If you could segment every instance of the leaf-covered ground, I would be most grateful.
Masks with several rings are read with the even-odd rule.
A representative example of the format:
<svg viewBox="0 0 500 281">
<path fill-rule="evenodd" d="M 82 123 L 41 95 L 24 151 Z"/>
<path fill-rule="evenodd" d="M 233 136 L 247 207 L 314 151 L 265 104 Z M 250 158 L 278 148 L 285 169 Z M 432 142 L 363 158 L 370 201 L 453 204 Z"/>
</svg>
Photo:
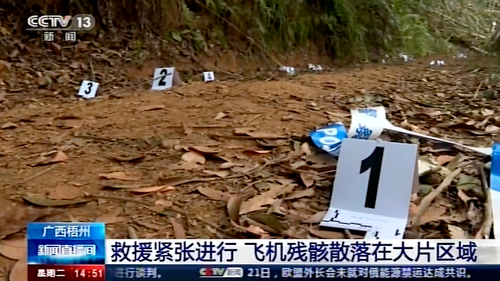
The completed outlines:
<svg viewBox="0 0 500 281">
<path fill-rule="evenodd" d="M 0 271 L 0 281 L 13 265 L 12 247 L 18 247 L 28 221 L 102 221 L 107 223 L 107 237 L 113 238 L 264 238 L 272 236 L 294 238 L 362 238 L 364 234 L 322 229 L 317 226 L 328 207 L 336 165 L 336 160 L 313 147 L 306 134 L 317 126 L 339 121 L 349 126 L 351 108 L 382 105 L 387 108 L 388 118 L 393 124 L 418 132 L 475 146 L 490 146 L 496 134 L 500 133 L 499 99 L 495 77 L 485 75 L 482 68 L 471 66 L 471 59 L 442 58 L 447 64 L 443 67 L 429 67 L 430 58 L 390 65 L 367 65 L 319 73 L 306 73 L 293 77 L 283 77 L 275 73 L 265 73 L 265 79 L 228 79 L 211 83 L 191 81 L 173 90 L 162 92 L 143 90 L 150 78 L 131 80 L 111 66 L 90 65 L 83 59 L 60 64 L 46 71 L 34 61 L 16 56 L 0 65 L 2 72 L 0 126 L 0 238 L 5 238 L 0 244 L 0 254 L 6 258 L 7 269 Z M 488 210 L 485 206 L 486 195 L 478 168 L 481 159 L 471 154 L 429 144 L 422 140 L 385 134 L 384 140 L 420 143 L 421 160 L 436 165 L 434 170 L 420 177 L 420 189 L 408 203 L 410 221 L 404 238 L 470 238 L 488 235 L 480 232 Z M 100 78 L 103 90 L 96 99 L 85 101 L 73 97 L 81 79 L 80 72 L 90 68 Z M 440 192 L 433 192 L 452 171 L 459 174 Z M 427 196 L 435 196 L 428 207 L 420 205 Z"/>
</svg>

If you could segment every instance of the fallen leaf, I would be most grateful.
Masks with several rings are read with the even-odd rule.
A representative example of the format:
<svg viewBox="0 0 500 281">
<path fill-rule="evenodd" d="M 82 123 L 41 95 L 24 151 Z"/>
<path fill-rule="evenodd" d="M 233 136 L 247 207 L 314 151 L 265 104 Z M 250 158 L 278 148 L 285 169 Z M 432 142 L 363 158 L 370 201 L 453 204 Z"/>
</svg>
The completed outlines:
<svg viewBox="0 0 500 281">
<path fill-rule="evenodd" d="M 9 281 L 9 274 L 11 270 L 17 261 L 18 260 L 13 260 L 6 258 L 0 256 L 0 281 Z"/>
<path fill-rule="evenodd" d="M 146 106 L 139 107 L 138 110 L 139 112 L 150 111 L 154 110 L 165 109 L 165 106 L 163 105 L 144 105 Z"/>
<path fill-rule="evenodd" d="M 267 154 L 272 152 L 268 150 L 244 150 L 243 152 L 247 154 L 251 154 L 249 155 L 256 154 Z"/>
<path fill-rule="evenodd" d="M 468 202 L 475 199 L 476 198 L 473 198 L 469 196 L 461 189 L 458 190 L 458 195 L 461 200 L 466 204 L 468 204 Z"/>
<path fill-rule="evenodd" d="M 221 164 L 220 164 L 219 168 L 222 169 L 228 169 L 232 167 L 241 167 L 245 166 L 243 164 L 239 164 L 230 162 L 225 162 Z"/>
<path fill-rule="evenodd" d="M 500 127 L 498 127 L 494 125 L 489 125 L 487 126 L 486 126 L 484 130 L 486 132 L 484 133 L 493 134 L 499 134 L 500 132 Z"/>
<path fill-rule="evenodd" d="M 448 163 L 452 161 L 455 157 L 456 156 L 446 155 L 441 155 L 436 158 L 436 162 L 440 165 L 443 165 Z"/>
<path fill-rule="evenodd" d="M 293 191 L 296 185 L 291 184 L 285 185 L 275 184 L 271 186 L 270 190 L 254 197 L 246 201 L 242 202 L 240 210 L 240 215 L 263 209 L 261 208 L 266 205 L 271 205 L 275 201 L 277 197 L 281 195 L 285 195 Z"/>
<path fill-rule="evenodd" d="M 198 152 L 205 154 L 216 154 L 220 152 L 220 149 L 216 149 L 205 146 L 191 146 L 190 149 L 192 149 Z"/>
<path fill-rule="evenodd" d="M 28 281 L 28 269 L 26 257 L 22 259 L 17 261 L 11 270 L 9 277 L 9 281 Z"/>
<path fill-rule="evenodd" d="M 95 222 L 114 223 L 119 215 L 120 214 L 120 210 L 119 208 L 115 208 L 110 211 L 101 215 L 95 219 Z"/>
<path fill-rule="evenodd" d="M 209 198 L 214 200 L 218 200 L 227 201 L 229 198 L 229 194 L 221 191 L 206 187 L 198 187 L 197 189 L 200 193 Z"/>
<path fill-rule="evenodd" d="M 177 139 L 163 139 L 161 143 L 162 147 L 166 149 L 170 149 L 175 147 L 175 146 L 179 144 L 180 141 Z"/>
<path fill-rule="evenodd" d="M 54 189 L 49 192 L 47 196 L 48 199 L 57 200 L 71 200 L 76 198 L 80 196 L 81 192 L 79 188 L 74 186 L 60 184 Z"/>
<path fill-rule="evenodd" d="M 163 186 L 157 186 L 149 187 L 134 189 L 130 190 L 130 192 L 135 193 L 142 194 L 146 193 L 163 192 L 174 190 L 175 188 L 171 186 L 161 185 Z"/>
<path fill-rule="evenodd" d="M 458 178 L 458 179 L 456 187 L 459 191 L 460 190 L 468 191 L 475 188 L 481 184 L 480 180 L 474 177 L 464 174 L 460 174 L 460 175 Z"/>
<path fill-rule="evenodd" d="M 208 170 L 204 170 L 203 172 L 210 175 L 215 175 L 219 177 L 223 178 L 227 177 L 230 173 L 230 172 L 226 170 L 224 171 L 216 171 Z"/>
<path fill-rule="evenodd" d="M 418 207 L 415 203 L 411 202 L 410 201 L 409 216 L 410 217 L 412 217 L 416 215 L 418 211 Z"/>
<path fill-rule="evenodd" d="M 426 156 L 423 156 L 418 158 L 418 174 L 420 177 L 425 176 L 431 173 L 440 169 L 440 167 L 436 164 L 438 163 L 433 163 L 433 160 Z"/>
<path fill-rule="evenodd" d="M 302 222 L 304 223 L 309 223 L 313 224 L 320 223 L 326 214 L 326 211 L 322 211 L 318 212 L 307 219 Z"/>
<path fill-rule="evenodd" d="M 314 180 L 310 175 L 303 173 L 301 173 L 300 176 L 300 178 L 305 187 L 307 188 L 313 185 L 314 184 Z"/>
<path fill-rule="evenodd" d="M 245 230 L 253 234 L 260 236 L 261 239 L 266 239 L 266 238 L 269 234 L 268 232 L 259 227 L 254 225 L 251 225 L 247 227 L 246 226 Z"/>
<path fill-rule="evenodd" d="M 77 61 L 73 61 L 70 65 L 71 68 L 76 69 L 80 68 L 81 64 L 81 62 Z"/>
<path fill-rule="evenodd" d="M 423 225 L 429 222 L 435 221 L 440 219 L 442 215 L 446 212 L 446 208 L 441 206 L 437 207 L 431 207 L 428 209 L 426 211 L 422 216 L 420 219 L 419 224 L 422 225 Z"/>
<path fill-rule="evenodd" d="M 0 241 L 0 254 L 10 259 L 17 260 L 21 260 L 26 257 L 27 253 L 27 243 L 26 239 L 22 238 L 19 238 L 15 239 L 5 239 Z"/>
<path fill-rule="evenodd" d="M 421 112 L 423 113 L 429 116 L 429 117 L 433 117 L 438 116 L 442 114 L 444 114 L 438 110 L 429 108 L 430 109 L 426 109 Z"/>
<path fill-rule="evenodd" d="M 452 171 L 456 169 L 458 165 L 459 164 L 466 159 L 466 156 L 464 154 L 460 153 L 455 156 L 455 158 L 445 167 L 449 170 Z"/>
<path fill-rule="evenodd" d="M 227 203 L 227 210 L 229 218 L 234 222 L 238 224 L 239 222 L 239 212 L 243 201 L 243 197 L 238 195 L 234 195 L 229 198 L 229 199 Z"/>
<path fill-rule="evenodd" d="M 485 108 L 481 110 L 481 114 L 484 116 L 490 116 L 494 114 L 495 112 L 494 110 L 490 110 L 490 109 Z"/>
<path fill-rule="evenodd" d="M 224 118 L 228 116 L 229 115 L 223 112 L 219 112 L 214 119 L 215 120 L 219 120 Z"/>
<path fill-rule="evenodd" d="M 188 127 L 186 123 L 182 123 L 183 129 L 184 129 L 184 133 L 185 135 L 189 135 L 193 133 L 193 129 L 190 127 Z"/>
<path fill-rule="evenodd" d="M 17 125 L 11 122 L 6 122 L 6 123 L 2 125 L 2 129 L 12 129 L 17 128 Z"/>
<path fill-rule="evenodd" d="M 55 200 L 47 199 L 45 196 L 37 194 L 32 194 L 34 195 L 28 195 L 23 197 L 24 200 L 35 205 L 48 207 L 55 206 L 66 206 L 80 204 L 89 202 L 95 200 L 92 198 L 83 198 L 72 200 Z"/>
<path fill-rule="evenodd" d="M 425 184 L 421 184 L 420 183 L 419 188 L 418 196 L 422 198 L 429 194 L 433 189 L 433 187 L 434 186 Z"/>
<path fill-rule="evenodd" d="M 250 215 L 249 214 L 249 218 L 255 221 L 280 232 L 284 231 L 284 226 L 281 221 L 272 214 L 255 213 Z"/>
<path fill-rule="evenodd" d="M 127 229 L 127 235 L 129 239 L 139 239 L 139 237 L 136 230 L 134 230 L 136 229 L 130 226 L 128 226 Z"/>
<path fill-rule="evenodd" d="M 0 212 L 0 239 L 2 239 L 9 235 L 16 233 L 22 229 L 26 228 L 27 223 L 36 221 L 37 219 L 50 214 L 54 211 L 50 208 L 37 208 L 29 206 L 21 206 L 10 204 L 2 203 L 2 212 Z"/>
<path fill-rule="evenodd" d="M 136 189 L 144 187 L 143 185 L 125 185 L 111 184 L 107 184 L 103 186 L 103 188 L 110 189 Z"/>
<path fill-rule="evenodd" d="M 344 233 L 335 231 L 329 231 L 314 229 L 310 229 L 309 232 L 314 235 L 321 238 L 326 239 L 345 239 L 345 237 Z"/>
<path fill-rule="evenodd" d="M 265 140 L 257 139 L 256 142 L 258 145 L 264 148 L 269 149 L 274 148 L 279 146 L 279 145 L 276 141 L 268 140 L 270 139 Z"/>
<path fill-rule="evenodd" d="M 186 163 L 181 164 L 183 169 L 190 170 L 195 168 L 199 165 L 198 164 L 202 165 L 206 163 L 206 158 L 202 155 L 193 151 L 191 151 L 182 155 L 181 159 Z"/>
<path fill-rule="evenodd" d="M 469 236 L 466 231 L 459 227 L 454 225 L 448 224 L 447 226 L 449 233 L 451 239 L 469 239 Z"/>
<path fill-rule="evenodd" d="M 38 166 L 52 164 L 61 162 L 65 162 L 69 159 L 67 155 L 61 151 L 57 151 L 56 155 L 51 159 L 49 159 L 43 156 L 38 157 L 31 165 L 34 166 Z"/>
<path fill-rule="evenodd" d="M 302 143 L 301 147 L 301 151 L 304 155 L 309 156 L 313 155 L 312 154 L 309 144 L 307 142 L 303 142 L 305 143 Z"/>
<path fill-rule="evenodd" d="M 5 70 L 9 71 L 11 70 L 11 66 L 12 64 L 4 60 L 0 60 L 0 73 L 4 71 Z"/>
<path fill-rule="evenodd" d="M 123 172 L 110 172 L 112 173 L 99 174 L 99 177 L 106 179 L 113 179 L 127 181 L 136 181 L 140 180 L 140 177 L 134 176 L 129 176 L 127 175 Z"/>
<path fill-rule="evenodd" d="M 173 205 L 172 201 L 171 201 L 164 199 L 160 199 L 156 201 L 155 200 L 155 205 L 160 206 L 166 208 L 164 207 L 169 207 Z"/>
<path fill-rule="evenodd" d="M 297 191 L 291 194 L 287 197 L 286 196 L 285 200 L 290 200 L 305 197 L 309 197 L 314 196 L 315 192 L 316 191 L 312 188 L 308 188 L 310 189 L 300 190 L 302 191 Z"/>
<path fill-rule="evenodd" d="M 176 218 L 170 218 L 170 222 L 171 222 L 173 228 L 174 236 L 177 239 L 186 239 L 186 236 L 184 228 L 180 222 L 178 222 Z"/>
</svg>

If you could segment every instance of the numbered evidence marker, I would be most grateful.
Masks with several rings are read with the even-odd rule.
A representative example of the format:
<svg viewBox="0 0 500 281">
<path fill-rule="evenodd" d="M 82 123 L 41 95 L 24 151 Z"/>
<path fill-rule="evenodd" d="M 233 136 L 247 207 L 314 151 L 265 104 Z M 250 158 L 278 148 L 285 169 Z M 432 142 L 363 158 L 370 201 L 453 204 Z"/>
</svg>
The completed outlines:
<svg viewBox="0 0 500 281">
<path fill-rule="evenodd" d="M 418 186 L 417 163 L 418 145 L 346 138 L 342 142 L 331 202 L 327 213 L 321 222 L 321 226 L 340 228 L 352 230 L 367 231 L 365 239 L 402 239 L 406 226 L 412 189 Z"/>
<path fill-rule="evenodd" d="M 95 97 L 99 86 L 99 83 L 90 81 L 84 80 L 81 85 L 80 87 L 77 95 L 87 99 Z"/>
<path fill-rule="evenodd" d="M 210 82 L 215 81 L 215 79 L 214 72 L 203 72 L 203 76 L 204 82 Z"/>
<path fill-rule="evenodd" d="M 166 68 L 159 68 L 155 69 L 154 74 L 152 86 L 152 90 L 166 90 L 172 88 L 173 84 L 173 79 L 175 68 L 173 67 L 170 67 Z"/>
<path fill-rule="evenodd" d="M 491 185 L 490 191 L 491 203 L 493 215 L 493 227 L 495 239 L 500 239 L 500 143 L 494 143 L 493 146 L 492 158 L 491 162 L 490 181 L 490 187 Z M 489 233 L 485 233 L 485 235 L 489 235 Z"/>
</svg>

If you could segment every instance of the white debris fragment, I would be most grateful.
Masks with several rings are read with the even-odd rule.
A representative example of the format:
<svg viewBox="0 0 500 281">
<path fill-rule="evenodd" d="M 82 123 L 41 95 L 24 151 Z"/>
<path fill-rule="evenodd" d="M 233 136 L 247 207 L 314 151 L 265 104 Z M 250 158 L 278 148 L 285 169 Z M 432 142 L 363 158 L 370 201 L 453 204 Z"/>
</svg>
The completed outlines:
<svg viewBox="0 0 500 281">
<path fill-rule="evenodd" d="M 441 60 L 436 60 L 438 61 L 431 61 L 430 64 L 429 62 L 430 66 L 444 66 L 445 64 L 445 62 Z"/>
<path fill-rule="evenodd" d="M 321 66 L 322 65 L 317 65 L 309 64 L 308 67 L 310 71 L 321 71 L 323 70 Z"/>
<path fill-rule="evenodd" d="M 292 75 L 296 72 L 295 71 L 294 67 L 281 66 L 279 69 L 281 71 L 286 73 L 290 75 Z"/>
<path fill-rule="evenodd" d="M 399 55 L 398 57 L 402 59 L 406 62 L 410 61 L 411 60 L 413 59 L 408 55 L 404 54 L 399 54 Z"/>
<path fill-rule="evenodd" d="M 459 53 L 456 57 L 456 58 L 463 59 L 467 58 L 467 55 L 463 54 L 464 53 Z"/>
</svg>

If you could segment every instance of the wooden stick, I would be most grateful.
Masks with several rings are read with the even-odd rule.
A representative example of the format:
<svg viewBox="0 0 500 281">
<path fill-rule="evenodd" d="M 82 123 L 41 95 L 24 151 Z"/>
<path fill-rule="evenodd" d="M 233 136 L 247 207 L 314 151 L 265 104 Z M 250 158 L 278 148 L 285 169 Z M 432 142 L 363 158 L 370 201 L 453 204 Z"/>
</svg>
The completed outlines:
<svg viewBox="0 0 500 281">
<path fill-rule="evenodd" d="M 243 122 L 242 126 L 246 126 L 258 118 L 262 116 L 263 116 L 263 114 L 259 114 L 255 116 L 250 119 L 244 123 Z"/>
<path fill-rule="evenodd" d="M 485 194 L 484 213 L 484 220 L 479 231 L 476 234 L 475 239 L 489 239 L 489 237 L 493 223 L 493 219 L 492 206 L 490 190 L 486 177 L 484 170 L 484 164 L 479 164 L 478 167 L 479 173 L 481 174 L 483 190 Z"/>
<path fill-rule="evenodd" d="M 483 82 L 482 80 L 476 89 L 476 91 L 475 91 L 473 99 L 477 99 L 479 91 L 483 84 Z"/>
<path fill-rule="evenodd" d="M 56 167 L 58 165 L 54 165 L 52 166 L 47 169 L 40 172 L 39 173 L 32 176 L 27 179 L 20 182 L 17 184 L 23 184 L 32 180 L 48 172 Z"/>
<path fill-rule="evenodd" d="M 420 219 L 424 213 L 425 213 L 432 202 L 436 197 L 440 194 L 450 185 L 454 178 L 460 174 L 462 170 L 461 168 L 457 168 L 444 179 L 441 184 L 424 198 L 422 200 L 419 206 L 418 210 L 416 214 L 413 218 L 411 224 L 413 226 L 418 226 Z"/>
</svg>

